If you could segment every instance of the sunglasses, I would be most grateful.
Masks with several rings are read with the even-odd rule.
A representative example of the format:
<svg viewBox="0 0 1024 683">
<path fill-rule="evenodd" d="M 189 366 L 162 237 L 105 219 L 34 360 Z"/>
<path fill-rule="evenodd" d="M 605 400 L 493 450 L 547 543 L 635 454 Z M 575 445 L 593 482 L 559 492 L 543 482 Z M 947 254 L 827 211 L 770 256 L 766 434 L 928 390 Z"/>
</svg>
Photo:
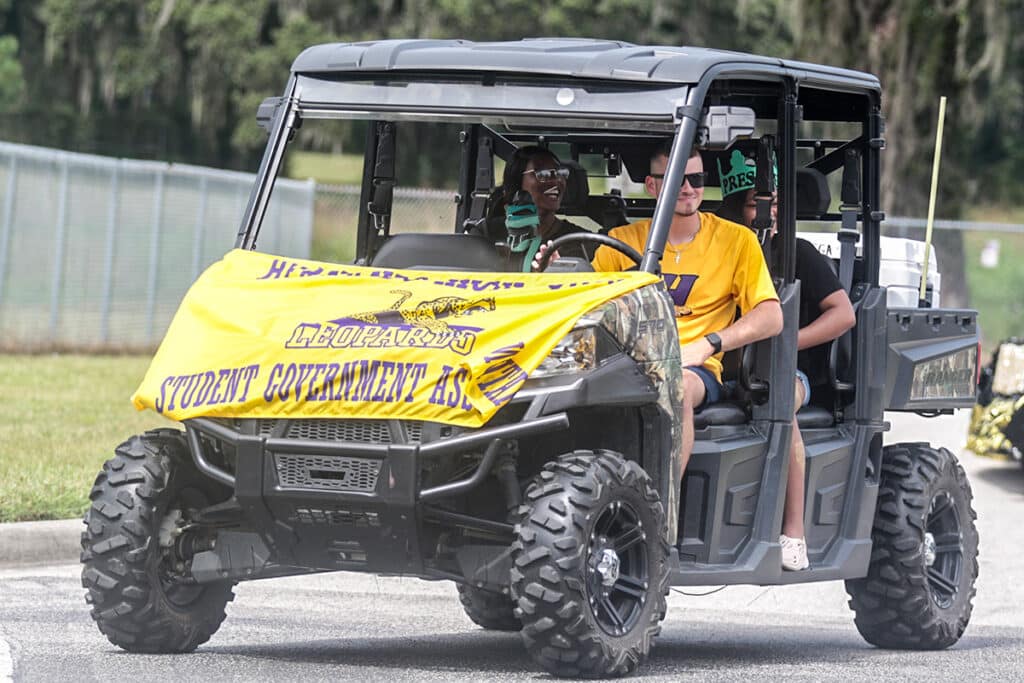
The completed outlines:
<svg viewBox="0 0 1024 683">
<path fill-rule="evenodd" d="M 554 169 L 536 169 L 525 171 L 523 175 L 532 173 L 539 182 L 550 182 L 558 179 L 567 180 L 570 174 L 570 169 L 562 167 Z"/>
<path fill-rule="evenodd" d="M 695 189 L 701 188 L 705 186 L 705 181 L 707 176 L 707 172 L 696 172 L 692 173 L 684 174 L 684 182 L 689 182 L 690 186 Z M 664 174 L 655 174 L 651 173 L 650 177 L 660 180 L 664 179 Z"/>
</svg>

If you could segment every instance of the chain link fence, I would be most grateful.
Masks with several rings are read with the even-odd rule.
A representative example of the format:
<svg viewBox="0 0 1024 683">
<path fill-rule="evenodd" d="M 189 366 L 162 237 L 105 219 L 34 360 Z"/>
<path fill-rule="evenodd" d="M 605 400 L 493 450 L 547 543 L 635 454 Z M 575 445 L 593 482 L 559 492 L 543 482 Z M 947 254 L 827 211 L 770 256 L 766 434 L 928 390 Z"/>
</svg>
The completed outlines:
<svg viewBox="0 0 1024 683">
<path fill-rule="evenodd" d="M 314 228 L 314 256 L 318 259 L 350 264 L 354 258 L 359 209 L 360 187 L 352 185 L 335 185 L 319 184 L 316 190 L 316 204 Z M 432 232 L 449 233 L 454 231 L 457 207 L 455 191 L 413 188 L 396 188 L 394 192 L 390 230 L 391 235 L 406 232 Z"/>
<path fill-rule="evenodd" d="M 231 248 L 254 180 L 254 175 L 184 165 L 110 158 L 0 142 L 0 349 L 26 351 L 71 349 L 115 351 L 152 348 L 159 343 L 185 292 L 198 275 Z M 300 258 L 310 256 L 315 186 L 312 182 L 279 180 L 260 235 L 265 250 Z"/>
<path fill-rule="evenodd" d="M 933 264 L 942 274 L 942 306 L 965 306 L 979 311 L 978 321 L 984 350 L 987 356 L 1002 340 L 1012 337 L 1024 337 L 1024 269 L 1024 224 L 981 220 L 965 221 L 936 219 L 933 225 L 933 241 L 936 245 L 937 264 Z M 919 240 L 925 239 L 925 219 L 890 217 L 883 225 L 889 235 Z M 958 271 L 963 273 L 962 282 L 955 277 Z M 961 296 L 952 296 L 954 291 L 959 291 Z"/>
<path fill-rule="evenodd" d="M 200 273 L 230 249 L 255 176 L 183 165 L 113 159 L 0 142 L 0 349 L 21 351 L 68 350 L 149 350 L 158 344 L 187 289 Z M 947 273 L 949 258 L 963 258 L 968 305 L 979 309 L 986 346 L 1008 336 L 1024 336 L 1024 271 L 1024 224 L 937 220 L 935 231 L 958 231 L 962 237 L 962 255 L 938 252 L 938 270 Z M 361 188 L 278 179 L 259 238 L 260 251 L 350 264 L 354 257 Z M 390 232 L 452 232 L 457 208 L 452 190 L 395 188 Z M 922 239 L 924 220 L 892 217 L 884 223 L 886 234 Z M 950 284 L 943 278 L 943 300 Z"/>
</svg>

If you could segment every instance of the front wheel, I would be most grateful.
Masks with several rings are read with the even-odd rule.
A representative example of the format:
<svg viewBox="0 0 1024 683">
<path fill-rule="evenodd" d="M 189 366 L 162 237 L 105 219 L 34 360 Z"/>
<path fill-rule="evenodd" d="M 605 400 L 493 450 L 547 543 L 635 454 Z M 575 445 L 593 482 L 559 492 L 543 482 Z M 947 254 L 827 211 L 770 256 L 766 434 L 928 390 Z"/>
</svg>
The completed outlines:
<svg viewBox="0 0 1024 683">
<path fill-rule="evenodd" d="M 225 605 L 234 597 L 231 581 L 200 585 L 190 580 L 176 546 L 196 510 L 226 499 L 231 492 L 198 473 L 190 462 L 182 433 L 174 430 L 159 430 L 137 436 L 120 445 L 96 479 L 90 495 L 92 503 L 85 516 L 86 529 L 81 536 L 82 585 L 88 589 L 86 599 L 92 606 L 91 614 L 101 631 L 112 643 L 128 651 L 144 653 L 187 653 L 210 638 L 225 618 Z"/>
<path fill-rule="evenodd" d="M 647 657 L 666 611 L 668 545 L 664 539 L 664 512 L 657 493 L 648 475 L 639 465 L 609 451 L 576 451 L 546 465 L 526 492 L 512 552 L 511 590 L 523 628 L 521 634 L 529 654 L 548 671 L 558 676 L 595 677 L 623 675 L 634 671 Z"/>
<path fill-rule="evenodd" d="M 976 515 L 971 505 L 972 493 L 964 472 L 954 455 L 946 449 L 934 449 L 922 442 L 891 445 L 884 450 L 881 479 L 872 536 L 873 548 L 867 577 L 845 582 L 858 630 L 868 642 L 883 648 L 930 650 L 946 648 L 957 642 L 966 628 L 970 618 L 977 574 L 978 534 L 975 525 Z"/>
<path fill-rule="evenodd" d="M 457 588 L 461 603 L 468 617 L 476 624 L 487 630 L 512 631 L 517 631 L 521 630 L 521 624 L 514 612 L 514 604 L 512 600 L 507 594 L 488 591 L 471 586 L 459 584 Z"/>
</svg>

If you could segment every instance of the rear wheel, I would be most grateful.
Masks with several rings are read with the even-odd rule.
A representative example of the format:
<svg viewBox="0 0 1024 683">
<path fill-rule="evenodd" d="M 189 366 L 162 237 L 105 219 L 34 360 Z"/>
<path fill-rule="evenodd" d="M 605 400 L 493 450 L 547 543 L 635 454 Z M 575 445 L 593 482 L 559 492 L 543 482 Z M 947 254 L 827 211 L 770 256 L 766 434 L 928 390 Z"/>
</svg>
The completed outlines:
<svg viewBox="0 0 1024 683">
<path fill-rule="evenodd" d="M 939 649 L 951 646 L 961 638 L 970 618 L 978 568 L 977 559 L 978 540 L 970 486 L 955 456 L 946 449 L 934 449 L 923 443 L 905 443 L 887 447 L 884 452 L 877 507 L 872 535 L 873 549 L 867 577 L 845 582 L 858 630 L 867 641 L 880 647 L 906 649 Z"/>
<path fill-rule="evenodd" d="M 530 655 L 551 673 L 561 676 L 602 677 L 632 673 L 648 656 L 666 609 L 668 546 L 664 539 L 664 512 L 655 488 L 643 468 L 609 451 L 577 451 L 548 464 L 526 491 L 526 502 L 513 547 L 512 593 L 523 628 L 521 633 Z"/>
<path fill-rule="evenodd" d="M 511 598 L 506 594 L 492 592 L 459 583 L 458 590 L 460 601 L 468 617 L 475 623 L 485 629 L 505 631 L 519 631 L 522 625 L 514 611 L 515 606 Z"/>
<path fill-rule="evenodd" d="M 82 536 L 82 585 L 88 589 L 86 599 L 92 606 L 91 614 L 103 634 L 115 645 L 132 652 L 157 653 L 189 652 L 210 638 L 225 618 L 224 607 L 234 597 L 231 581 L 199 585 L 189 579 L 177 547 L 196 510 L 228 498 L 228 490 L 198 473 L 191 465 L 182 433 L 174 430 L 158 430 L 131 438 L 116 449 L 114 458 L 106 462 L 90 493 L 91 506 L 83 519 L 87 527 Z"/>
</svg>

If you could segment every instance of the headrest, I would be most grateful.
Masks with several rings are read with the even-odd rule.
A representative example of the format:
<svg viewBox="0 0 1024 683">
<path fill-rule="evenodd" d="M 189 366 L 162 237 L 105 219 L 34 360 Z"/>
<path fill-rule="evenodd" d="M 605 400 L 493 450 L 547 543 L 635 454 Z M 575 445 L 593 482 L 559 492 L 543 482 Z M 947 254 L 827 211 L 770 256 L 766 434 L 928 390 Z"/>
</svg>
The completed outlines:
<svg viewBox="0 0 1024 683">
<path fill-rule="evenodd" d="M 560 213 L 571 215 L 586 214 L 587 199 L 590 193 L 587 172 L 578 162 L 571 160 L 561 161 L 562 166 L 570 169 L 570 175 L 566 183 L 566 193 L 562 200 Z"/>
<path fill-rule="evenodd" d="M 827 213 L 831 204 L 831 197 L 826 177 L 820 171 L 810 168 L 797 168 L 796 173 L 796 189 L 797 217 L 805 219 L 817 218 Z"/>
</svg>

